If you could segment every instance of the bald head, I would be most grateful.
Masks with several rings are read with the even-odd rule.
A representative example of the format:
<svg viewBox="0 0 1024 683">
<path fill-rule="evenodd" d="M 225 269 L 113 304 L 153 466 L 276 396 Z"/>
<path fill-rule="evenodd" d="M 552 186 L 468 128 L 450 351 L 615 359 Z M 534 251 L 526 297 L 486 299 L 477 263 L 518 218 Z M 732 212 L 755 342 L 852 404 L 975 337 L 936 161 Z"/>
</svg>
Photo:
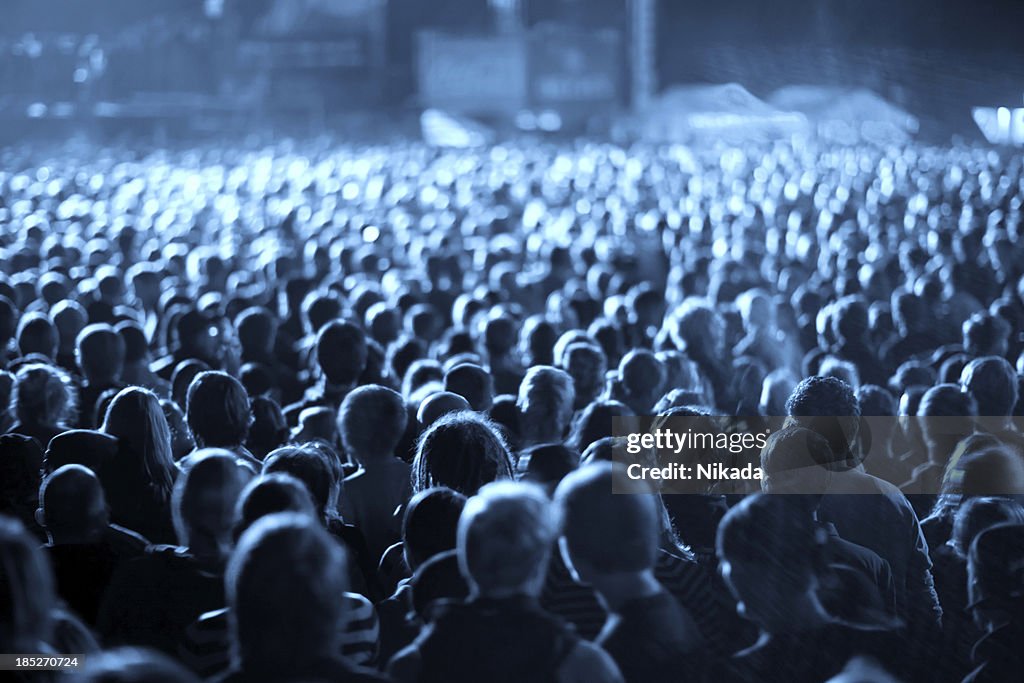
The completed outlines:
<svg viewBox="0 0 1024 683">
<path fill-rule="evenodd" d="M 39 497 L 38 521 L 47 531 L 54 543 L 81 542 L 97 539 L 109 523 L 106 501 L 99 479 L 91 470 L 81 465 L 69 464 L 59 468 L 45 478 L 40 488 Z"/>
<path fill-rule="evenodd" d="M 418 422 L 425 428 L 429 426 L 446 414 L 470 410 L 471 406 L 463 396 L 447 391 L 432 393 L 420 405 L 417 415 Z"/>
</svg>

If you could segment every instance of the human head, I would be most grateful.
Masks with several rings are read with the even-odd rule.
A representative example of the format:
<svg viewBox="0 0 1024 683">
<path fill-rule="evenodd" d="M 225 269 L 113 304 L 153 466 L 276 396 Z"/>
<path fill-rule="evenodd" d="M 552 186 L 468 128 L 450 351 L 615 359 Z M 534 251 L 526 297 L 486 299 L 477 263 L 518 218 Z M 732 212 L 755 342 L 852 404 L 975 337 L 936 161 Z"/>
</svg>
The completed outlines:
<svg viewBox="0 0 1024 683">
<path fill-rule="evenodd" d="M 663 363 L 651 352 L 645 349 L 635 349 L 626 354 L 619 365 L 619 373 L 622 381 L 622 385 L 634 410 L 643 411 L 650 409 L 662 393 L 666 378 L 666 369 Z"/>
<path fill-rule="evenodd" d="M 96 385 L 107 385 L 116 383 L 120 377 L 123 367 L 125 355 L 124 341 L 111 325 L 98 323 L 86 326 L 79 334 L 76 341 L 76 356 L 79 367 L 88 383 Z"/>
<path fill-rule="evenodd" d="M 302 482 L 309 490 L 316 508 L 318 518 L 323 519 L 334 502 L 339 478 L 338 473 L 329 461 L 326 452 L 308 445 L 300 446 L 284 446 L 273 451 L 263 460 L 263 475 L 279 472 L 288 474 Z"/>
<path fill-rule="evenodd" d="M 972 543 L 968 555 L 968 589 L 970 605 L 976 624 L 984 630 L 990 631 L 1001 625 L 1014 622 L 1020 623 L 1024 598 L 1021 587 L 1024 583 L 1024 524 L 1000 524 L 981 532 Z"/>
<path fill-rule="evenodd" d="M 477 596 L 498 598 L 522 595 L 539 595 L 558 528 L 557 517 L 547 498 L 539 487 L 521 482 L 497 482 L 483 487 L 478 494 L 468 500 L 460 517 L 457 535 L 457 546 L 460 568 L 471 587 L 471 592 Z"/>
<path fill-rule="evenodd" d="M 54 543 L 69 542 L 86 542 L 99 539 L 109 523 L 109 515 L 103 489 L 97 476 L 89 469 L 80 465 L 64 465 L 47 476 L 39 488 L 39 507 L 36 514 L 37 520 Z"/>
<path fill-rule="evenodd" d="M 531 447 L 522 453 L 517 467 L 522 474 L 521 479 L 539 484 L 544 487 L 547 492 L 552 492 L 562 479 L 578 466 L 580 459 L 580 454 L 564 444 L 542 444 Z"/>
<path fill-rule="evenodd" d="M 187 405 L 187 393 L 190 385 L 197 375 L 203 372 L 211 370 L 210 366 L 203 361 L 192 359 L 180 361 L 175 367 L 171 377 L 172 390 L 171 395 L 172 400 L 184 411 Z"/>
<path fill-rule="evenodd" d="M 962 502 L 954 518 L 952 534 L 949 543 L 960 557 L 966 559 L 970 548 L 975 538 L 985 530 L 999 524 L 1009 523 L 1014 524 L 1024 524 L 1024 506 L 1019 502 L 1009 498 L 984 496 L 968 498 Z"/>
<path fill-rule="evenodd" d="M 128 452 L 142 460 L 131 464 L 145 474 L 147 480 L 168 499 L 173 485 L 174 462 L 171 446 L 170 430 L 158 398 L 152 391 L 138 387 L 129 387 L 117 393 L 106 412 L 101 431 L 117 438 L 128 447 L 121 452 Z"/>
<path fill-rule="evenodd" d="M 448 370 L 444 377 L 444 390 L 464 396 L 473 411 L 484 412 L 489 410 L 493 404 L 494 392 L 494 385 L 492 376 L 482 366 L 472 363 L 460 363 Z"/>
<path fill-rule="evenodd" d="M 305 514 L 316 518 L 316 508 L 308 489 L 301 481 L 290 475 L 283 472 L 267 473 L 254 479 L 248 483 L 239 496 L 234 513 L 234 534 L 236 539 L 257 521 L 270 514 L 286 512 Z"/>
<path fill-rule="evenodd" d="M 405 431 L 408 415 L 403 399 L 396 391 L 379 385 L 370 385 L 357 388 L 346 395 L 338 414 L 338 428 L 346 451 L 359 462 L 392 456 Z"/>
<path fill-rule="evenodd" d="M 16 419 L 23 424 L 36 424 L 52 426 L 61 426 L 74 414 L 76 395 L 70 379 L 64 371 L 46 364 L 31 363 L 21 366 L 15 374 L 15 382 L 11 398 L 11 411 Z"/>
<path fill-rule="evenodd" d="M 795 426 L 790 426 L 769 435 L 761 454 L 761 467 L 764 477 L 761 483 L 762 490 L 766 493 L 777 493 L 804 494 L 818 496 L 824 494 L 830 482 L 829 464 L 835 459 L 825 438 L 815 431 Z"/>
<path fill-rule="evenodd" d="M 627 483 L 622 470 L 611 463 L 601 462 L 587 465 L 567 475 L 557 487 L 554 498 L 563 520 L 562 553 L 579 580 L 586 584 L 607 575 L 627 575 L 650 571 L 654 566 L 659 549 L 660 510 L 653 493 L 639 487 L 628 493 L 613 493 L 613 484 L 617 478 L 619 484 Z"/>
<path fill-rule="evenodd" d="M 456 536 L 459 518 L 466 503 L 466 497 L 458 492 L 442 487 L 432 487 L 419 492 L 412 497 L 405 509 L 402 525 L 403 550 L 405 559 L 410 569 L 414 571 L 427 560 L 442 552 L 456 549 Z"/>
<path fill-rule="evenodd" d="M 564 364 L 563 368 L 572 378 L 575 396 L 574 409 L 579 410 L 593 401 L 599 396 L 604 388 L 605 377 L 607 370 L 607 362 L 604 351 L 596 345 L 585 343 L 573 343 L 568 346 L 562 356 Z"/>
<path fill-rule="evenodd" d="M 279 513 L 263 517 L 242 535 L 228 565 L 225 577 L 233 660 L 236 666 L 281 680 L 303 678 L 295 672 L 311 658 L 334 658 L 340 650 L 344 604 L 340 597 L 348 588 L 346 555 L 341 545 L 307 514 Z"/>
<path fill-rule="evenodd" d="M 272 353 L 277 332 L 277 325 L 274 317 L 267 308 L 253 306 L 245 309 L 235 318 L 235 325 L 244 358 L 260 358 L 268 356 Z"/>
<path fill-rule="evenodd" d="M 38 354 L 52 360 L 56 357 L 58 342 L 58 336 L 54 325 L 48 316 L 39 312 L 33 312 L 23 316 L 19 322 L 17 330 L 17 341 L 18 349 L 22 356 L 26 356 L 30 354 Z"/>
<path fill-rule="evenodd" d="M 72 300 L 66 299 L 55 304 L 50 311 L 51 318 L 58 335 L 59 346 L 60 352 L 71 352 L 75 350 L 77 337 L 87 324 L 88 318 L 86 311 L 80 304 Z"/>
<path fill-rule="evenodd" d="M 318 365 L 326 381 L 332 385 L 344 387 L 354 385 L 366 366 L 368 350 L 365 335 L 361 328 L 350 322 L 341 320 L 333 320 L 320 329 L 316 342 L 316 356 Z"/>
<path fill-rule="evenodd" d="M 188 548 L 192 554 L 206 562 L 220 566 L 227 558 L 233 544 L 234 511 L 241 492 L 252 477 L 251 471 L 240 465 L 231 452 L 209 448 L 197 452 L 191 466 L 179 476 L 175 484 L 171 507 L 175 530 L 180 544 Z"/>
<path fill-rule="evenodd" d="M 522 419 L 521 425 L 524 429 L 524 439 L 529 443 L 546 443 L 559 442 L 565 437 L 573 412 L 575 393 L 571 377 L 565 371 L 549 366 L 534 366 L 528 370 L 520 385 L 517 402 Z"/>
<path fill-rule="evenodd" d="M 930 388 L 924 393 L 916 414 L 922 418 L 920 426 L 926 443 L 930 446 L 941 446 L 935 454 L 946 458 L 951 454 L 948 441 L 951 437 L 954 443 L 971 433 L 974 428 L 974 420 L 970 419 L 978 414 L 977 404 L 972 396 L 955 384 L 941 384 Z"/>
<path fill-rule="evenodd" d="M 973 314 L 963 325 L 963 344 L 965 352 L 971 357 L 992 356 L 1005 356 L 1008 350 L 1009 337 L 1011 332 L 1010 325 L 1003 319 L 985 312 Z"/>
<path fill-rule="evenodd" d="M 419 439 L 412 468 L 413 487 L 417 491 L 436 486 L 446 486 L 465 495 L 474 495 L 483 485 L 499 479 L 512 477 L 511 458 L 507 447 L 496 427 L 490 420 L 472 412 L 466 411 L 445 415 L 430 426 Z"/>
<path fill-rule="evenodd" d="M 786 500 L 785 496 L 755 494 L 744 499 L 731 508 L 719 524 L 716 542 L 716 551 L 722 576 L 737 602 L 737 612 L 769 633 L 783 629 L 791 620 L 794 606 L 813 599 L 818 582 L 817 570 L 821 561 L 823 537 L 804 508 Z"/>
<path fill-rule="evenodd" d="M 795 388 L 786 402 L 787 413 L 799 425 L 816 431 L 826 438 L 834 456 L 841 461 L 849 458 L 858 434 L 860 411 L 856 396 L 851 386 L 838 378 L 814 376 L 802 380 Z"/>
<path fill-rule="evenodd" d="M 1009 362 L 1004 358 L 996 356 L 988 356 L 972 360 L 964 368 L 960 377 L 960 386 L 973 397 L 977 404 L 977 415 L 989 417 L 1004 417 L 1012 415 L 1018 399 L 1018 383 L 1017 376 Z"/>
<path fill-rule="evenodd" d="M 133 321 L 122 321 L 115 326 L 115 331 L 121 336 L 125 351 L 124 362 L 126 366 L 148 365 L 149 359 L 149 350 L 145 332 L 139 324 Z"/>
<path fill-rule="evenodd" d="M 52 574 L 37 540 L 28 534 L 20 522 L 10 517 L 0 515 L 0 650 L 7 652 L 29 652 L 37 650 L 40 644 L 50 641 L 53 627 L 52 611 L 56 604 Z"/>
<path fill-rule="evenodd" d="M 200 372 L 189 385 L 186 401 L 186 420 L 198 447 L 234 448 L 244 443 L 248 434 L 251 417 L 248 396 L 240 382 L 226 373 L 218 371 Z"/>
</svg>

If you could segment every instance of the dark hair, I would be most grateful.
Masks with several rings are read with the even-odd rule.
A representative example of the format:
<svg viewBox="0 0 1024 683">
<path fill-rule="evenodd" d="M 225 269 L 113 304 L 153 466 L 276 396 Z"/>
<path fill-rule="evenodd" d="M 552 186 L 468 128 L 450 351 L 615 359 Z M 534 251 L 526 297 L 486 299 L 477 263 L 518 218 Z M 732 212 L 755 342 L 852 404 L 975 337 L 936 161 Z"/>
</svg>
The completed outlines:
<svg viewBox="0 0 1024 683">
<path fill-rule="evenodd" d="M 248 396 L 240 382 L 226 373 L 218 371 L 208 371 L 199 373 L 188 387 L 186 410 L 187 423 L 198 445 L 208 447 L 237 447 L 245 442 L 249 431 L 251 416 Z"/>
<path fill-rule="evenodd" d="M 1004 358 L 996 356 L 989 356 L 972 360 L 962 371 L 960 382 L 963 387 L 977 401 L 977 414 L 984 416 L 1008 416 L 1012 415 L 1018 399 L 1018 378 L 1009 362 Z"/>
<path fill-rule="evenodd" d="M 444 376 L 444 390 L 461 395 L 467 400 L 471 408 L 476 411 L 485 411 L 490 409 L 493 404 L 494 385 L 492 376 L 482 366 L 472 363 L 460 363 L 448 370 Z"/>
<path fill-rule="evenodd" d="M 422 563 L 439 553 L 455 549 L 458 520 L 467 499 L 465 495 L 444 487 L 432 487 L 419 492 L 412 497 L 405 510 L 402 523 L 402 536 L 406 561 L 414 572 Z"/>
<path fill-rule="evenodd" d="M 400 394 L 391 389 L 376 384 L 358 388 L 347 394 L 341 405 L 338 416 L 338 426 L 342 440 L 349 455 L 357 459 L 385 457 L 393 454 L 405 431 L 409 413 Z"/>
<path fill-rule="evenodd" d="M 512 478 L 511 458 L 507 447 L 496 427 L 490 420 L 472 412 L 449 413 L 432 424 L 421 437 L 418 443 L 412 471 L 414 489 L 419 491 L 436 486 L 445 486 L 468 496 L 476 493 L 483 485 L 501 478 Z"/>
<path fill-rule="evenodd" d="M 321 450 L 305 445 L 301 446 L 285 446 L 269 453 L 263 463 L 263 475 L 279 472 L 288 474 L 305 484 L 311 495 L 316 506 L 318 516 L 323 517 L 326 513 L 334 490 L 338 482 L 338 474 L 329 461 L 327 455 Z"/>
<path fill-rule="evenodd" d="M 326 380 L 332 384 L 340 386 L 346 386 L 354 384 L 364 370 L 367 360 L 367 348 L 366 339 L 362 329 L 350 322 L 341 320 L 334 320 L 322 327 L 318 334 L 316 344 L 316 356 L 318 364 Z"/>
<path fill-rule="evenodd" d="M 265 474 L 249 483 L 242 492 L 236 504 L 234 517 L 235 521 L 234 531 L 236 539 L 257 521 L 267 515 L 283 512 L 305 513 L 314 516 L 316 509 L 309 490 L 303 482 L 284 472 Z"/>
</svg>

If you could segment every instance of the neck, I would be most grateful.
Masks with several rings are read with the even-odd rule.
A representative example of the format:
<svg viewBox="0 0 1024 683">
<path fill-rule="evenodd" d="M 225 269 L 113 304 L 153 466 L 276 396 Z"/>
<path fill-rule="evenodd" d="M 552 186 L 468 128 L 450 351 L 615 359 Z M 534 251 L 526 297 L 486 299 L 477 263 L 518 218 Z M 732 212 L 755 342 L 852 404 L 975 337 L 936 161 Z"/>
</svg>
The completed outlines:
<svg viewBox="0 0 1024 683">
<path fill-rule="evenodd" d="M 49 538 L 52 546 L 67 545 L 76 545 L 92 543 L 96 542 L 102 537 L 103 529 L 89 529 L 74 532 L 64 531 L 55 533 L 51 531 L 48 531 Z"/>
<path fill-rule="evenodd" d="M 633 572 L 620 572 L 609 574 L 603 574 L 592 577 L 591 584 L 610 611 L 615 612 L 630 601 L 655 595 L 663 590 L 660 584 L 655 577 L 651 569 Z"/>
</svg>

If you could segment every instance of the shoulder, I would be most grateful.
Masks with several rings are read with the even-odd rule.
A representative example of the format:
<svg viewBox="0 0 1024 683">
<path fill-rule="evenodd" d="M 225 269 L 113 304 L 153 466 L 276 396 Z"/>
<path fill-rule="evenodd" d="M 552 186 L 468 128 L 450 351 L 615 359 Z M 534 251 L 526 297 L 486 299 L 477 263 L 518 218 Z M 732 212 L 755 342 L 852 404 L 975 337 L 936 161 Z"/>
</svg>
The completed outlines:
<svg viewBox="0 0 1024 683">
<path fill-rule="evenodd" d="M 617 666 L 609 654 L 599 647 L 581 639 L 568 653 L 558 671 L 558 680 L 562 683 L 620 683 L 623 679 Z"/>
<path fill-rule="evenodd" d="M 387 666 L 387 673 L 390 678 L 399 683 L 416 681 L 419 676 L 422 663 L 422 659 L 418 644 L 415 642 L 397 653 L 390 661 Z"/>
</svg>

